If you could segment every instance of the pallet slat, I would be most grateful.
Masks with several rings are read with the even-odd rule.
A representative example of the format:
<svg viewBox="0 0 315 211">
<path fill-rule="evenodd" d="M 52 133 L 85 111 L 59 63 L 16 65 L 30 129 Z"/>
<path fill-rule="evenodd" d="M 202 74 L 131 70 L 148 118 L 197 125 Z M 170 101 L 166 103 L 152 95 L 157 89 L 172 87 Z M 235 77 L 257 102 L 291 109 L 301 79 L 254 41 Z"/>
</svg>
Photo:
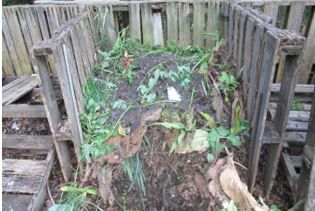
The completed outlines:
<svg viewBox="0 0 315 211">
<path fill-rule="evenodd" d="M 52 149 L 53 139 L 51 135 L 13 135 L 3 134 L 2 137 L 2 148 L 11 149 L 33 150 L 48 150 Z"/>
<path fill-rule="evenodd" d="M 153 34 L 152 17 L 152 12 L 151 5 L 147 3 L 143 3 L 142 5 L 141 3 L 141 20 L 142 24 L 143 42 L 144 44 L 153 45 Z"/>
<path fill-rule="evenodd" d="M 46 118 L 46 114 L 45 109 L 43 105 L 38 105 L 18 104 L 11 104 L 2 107 L 2 117 L 5 118 Z"/>
<path fill-rule="evenodd" d="M 2 190 L 6 193 L 20 193 L 33 194 L 38 193 L 42 180 L 42 176 L 29 176 L 11 175 L 3 175 L 2 178 Z"/>
<path fill-rule="evenodd" d="M 196 46 L 203 47 L 204 45 L 204 39 L 205 21 L 205 4 L 199 1 L 197 1 L 194 3 L 193 20 L 193 35 L 192 39 L 193 41 L 193 45 Z"/>
<path fill-rule="evenodd" d="M 4 159 L 2 162 L 2 173 L 5 175 L 17 175 L 36 176 L 44 176 L 46 172 L 46 169 L 47 161 L 43 160 L 26 160 L 8 159 Z"/>
<path fill-rule="evenodd" d="M 129 15 L 130 25 L 131 35 L 135 38 L 141 41 L 141 30 L 140 13 L 140 7 L 138 3 L 134 3 L 129 5 Z"/>
<path fill-rule="evenodd" d="M 9 88 L 3 87 L 2 99 L 2 103 L 3 105 L 7 105 L 17 100 L 24 95 L 29 92 L 39 84 L 37 78 L 33 76 L 29 76 L 27 77 L 23 77 L 14 81 L 15 86 Z"/>
<path fill-rule="evenodd" d="M 189 3 L 179 3 L 179 24 L 179 44 L 183 46 L 186 46 L 190 44 L 190 24 L 188 19 L 189 17 L 190 12 Z"/>
</svg>

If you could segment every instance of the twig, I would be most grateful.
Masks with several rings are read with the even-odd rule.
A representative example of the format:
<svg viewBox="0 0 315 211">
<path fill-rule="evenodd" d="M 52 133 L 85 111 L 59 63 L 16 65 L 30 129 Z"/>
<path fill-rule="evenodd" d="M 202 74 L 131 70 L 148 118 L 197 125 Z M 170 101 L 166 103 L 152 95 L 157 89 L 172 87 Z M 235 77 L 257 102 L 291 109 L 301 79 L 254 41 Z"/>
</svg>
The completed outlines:
<svg viewBox="0 0 315 211">
<path fill-rule="evenodd" d="M 55 202 L 51 194 L 49 186 L 49 185 L 48 181 L 47 183 L 46 187 L 47 185 L 47 190 L 49 197 L 53 204 L 54 206 L 55 204 Z"/>
<path fill-rule="evenodd" d="M 216 90 L 221 99 L 223 100 L 222 96 L 218 87 L 215 81 L 211 75 L 210 73 L 208 74 L 210 78 L 213 83 Z"/>
</svg>

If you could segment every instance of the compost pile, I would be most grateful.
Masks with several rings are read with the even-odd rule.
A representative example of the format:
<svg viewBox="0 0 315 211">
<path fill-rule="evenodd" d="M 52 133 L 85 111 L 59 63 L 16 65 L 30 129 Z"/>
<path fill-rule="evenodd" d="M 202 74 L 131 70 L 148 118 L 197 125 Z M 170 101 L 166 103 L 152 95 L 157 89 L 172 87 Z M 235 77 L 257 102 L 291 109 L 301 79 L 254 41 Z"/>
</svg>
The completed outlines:
<svg viewBox="0 0 315 211">
<path fill-rule="evenodd" d="M 216 48 L 207 50 L 190 46 L 182 47 L 174 45 L 150 48 L 140 44 L 128 36 L 128 30 L 123 30 L 111 51 L 99 50 L 101 62 L 92 69 L 84 87 L 85 112 L 80 116 L 85 142 L 82 147 L 82 159 L 86 164 L 80 178 L 62 188 L 63 193 L 60 208 L 78 210 L 86 209 L 109 210 L 218 210 L 222 208 L 233 209 L 236 205 L 242 208 L 264 210 L 247 191 L 247 187 L 241 181 L 236 170 L 233 153 L 237 151 L 242 153 L 236 159 L 242 163 L 246 162 L 245 151 L 239 149 L 248 134 L 248 123 L 244 118 L 242 102 L 238 93 L 239 85 L 233 67 L 223 63 L 221 55 L 222 41 L 217 38 Z"/>
</svg>

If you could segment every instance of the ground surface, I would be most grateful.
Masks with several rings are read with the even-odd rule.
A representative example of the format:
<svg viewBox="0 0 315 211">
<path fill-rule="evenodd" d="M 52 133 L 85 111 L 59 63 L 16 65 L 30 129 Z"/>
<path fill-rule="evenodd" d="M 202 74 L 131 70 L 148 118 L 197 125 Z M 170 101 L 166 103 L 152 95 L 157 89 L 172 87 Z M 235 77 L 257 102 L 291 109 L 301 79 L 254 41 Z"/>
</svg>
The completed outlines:
<svg viewBox="0 0 315 211">
<path fill-rule="evenodd" d="M 206 174 L 210 164 L 207 158 L 210 149 L 184 154 L 170 153 L 173 140 L 179 135 L 177 130 L 163 127 L 156 125 L 146 127 L 145 133 L 141 137 L 144 141 L 140 142 L 140 146 L 133 157 L 138 160 L 138 167 L 143 174 L 143 187 L 138 186 L 137 181 L 130 181 L 130 176 L 123 163 L 112 164 L 108 161 L 101 164 L 102 169 L 105 165 L 110 171 L 109 184 L 101 180 L 95 166 L 88 178 L 84 183 L 83 187 L 94 187 L 99 188 L 100 196 L 87 195 L 84 199 L 106 210 L 220 210 L 223 202 L 211 195 L 208 189 L 208 180 Z M 188 63 L 187 59 L 179 57 L 171 53 L 141 55 L 137 61 L 137 68 L 133 70 L 133 80 L 131 84 L 124 81 L 117 83 L 117 90 L 104 104 L 122 99 L 127 105 L 132 104 L 132 108 L 125 113 L 126 109 L 113 109 L 107 112 L 105 108 L 98 110 L 96 114 L 110 112 L 107 120 L 111 125 L 120 120 L 120 124 L 127 136 L 141 127 L 141 119 L 144 113 L 153 109 L 163 108 L 168 114 L 163 113 L 159 122 L 165 121 L 172 122 L 176 121 L 183 122 L 187 128 L 191 123 L 184 117 L 187 112 L 194 115 L 194 129 L 198 128 L 207 129 L 205 122 L 199 112 L 204 112 L 216 118 L 216 111 L 213 107 L 213 98 L 210 94 L 212 87 L 204 87 L 202 82 L 204 78 L 203 74 L 196 72 L 192 73 L 188 84 L 184 86 L 172 80 L 159 80 L 150 91 L 155 93 L 157 97 L 153 103 L 144 105 L 138 89 L 141 84 L 148 84 L 149 79 L 153 74 L 153 70 L 158 64 L 163 64 L 163 71 L 170 72 L 175 70 L 178 66 L 187 65 L 192 68 L 196 63 Z M 12 134 L 46 135 L 50 133 L 48 122 L 44 119 L 3 119 L 3 133 Z M 280 167 L 270 201 L 265 202 L 269 205 L 274 204 L 285 210 L 293 205 L 289 188 Z M 57 160 L 56 161 L 49 180 L 49 188 L 50 194 L 47 198 L 44 210 L 56 203 L 66 203 L 61 198 L 60 188 L 65 185 Z M 234 154 L 234 160 L 247 167 L 247 148 L 248 144 L 241 134 L 243 143 L 241 147 L 229 147 L 229 151 Z M 225 103 L 221 120 L 215 118 L 217 123 L 226 128 L 230 128 L 231 114 L 231 103 Z M 173 87 L 180 95 L 182 100 L 177 103 L 164 101 L 168 98 L 167 87 Z M 262 188 L 261 175 L 258 175 L 257 185 L 254 194 L 256 199 L 262 195 Z M 247 182 L 247 172 L 242 167 L 236 166 L 238 172 L 243 182 Z M 96 72 L 94 76 L 99 80 L 106 80 L 105 74 Z M 209 67 L 208 71 L 219 73 L 224 69 L 216 67 Z M 96 210 L 95 206 L 88 204 L 88 210 Z M 15 155 L 4 152 L 3 158 Z M 83 178 L 77 178 L 76 183 L 80 184 Z M 227 156 L 224 151 L 217 158 Z M 192 132 L 186 133 L 185 137 L 192 136 Z M 232 70 L 228 65 L 224 70 Z M 212 75 L 216 81 L 216 74 Z M 161 101 L 159 104 L 154 102 Z"/>
</svg>

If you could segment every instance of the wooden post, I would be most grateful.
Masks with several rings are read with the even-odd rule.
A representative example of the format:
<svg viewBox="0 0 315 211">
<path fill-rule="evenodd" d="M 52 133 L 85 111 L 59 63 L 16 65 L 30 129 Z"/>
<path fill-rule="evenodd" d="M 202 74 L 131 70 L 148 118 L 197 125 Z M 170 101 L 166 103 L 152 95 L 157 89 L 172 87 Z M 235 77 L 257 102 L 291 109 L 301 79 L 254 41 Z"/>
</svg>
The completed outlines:
<svg viewBox="0 0 315 211">
<path fill-rule="evenodd" d="M 140 13 L 140 8 L 139 3 L 130 3 L 129 6 L 129 15 L 130 25 L 131 35 L 135 38 L 139 40 L 141 43 L 141 30 Z"/>
<path fill-rule="evenodd" d="M 153 34 L 152 17 L 152 11 L 151 4 L 147 3 L 142 3 L 141 6 L 141 16 L 143 41 L 144 44 L 153 45 Z"/>
<path fill-rule="evenodd" d="M 42 89 L 43 99 L 46 113 L 47 117 L 53 137 L 54 143 L 61 168 L 65 181 L 69 181 L 71 177 L 72 168 L 71 161 L 71 154 L 68 146 L 66 142 L 60 142 L 56 139 L 56 135 L 58 132 L 58 127 L 61 122 L 60 113 L 55 95 L 53 89 L 51 78 L 49 73 L 49 69 L 46 56 L 39 56 L 33 55 L 33 65 L 35 71 L 38 75 Z"/>
<path fill-rule="evenodd" d="M 179 10 L 178 15 L 179 13 L 179 45 L 184 46 L 186 46 L 190 44 L 190 39 L 191 35 L 190 29 L 189 16 L 190 12 L 189 3 L 178 3 Z"/>
<path fill-rule="evenodd" d="M 178 5 L 174 2 L 168 2 L 166 5 L 167 26 L 167 42 L 168 44 L 173 43 L 177 43 L 178 39 Z"/>
<path fill-rule="evenodd" d="M 194 3 L 193 18 L 193 45 L 195 46 L 202 47 L 204 46 L 204 42 L 205 22 L 205 3 L 201 1 L 197 1 Z"/>
<path fill-rule="evenodd" d="M 249 162 L 249 170 L 248 168 L 249 175 L 249 179 L 248 183 L 249 189 L 252 192 L 256 181 L 257 171 L 260 155 L 263 137 L 267 114 L 267 110 L 269 103 L 270 89 L 272 81 L 272 76 L 274 75 L 276 60 L 280 43 L 280 41 L 275 37 L 272 34 L 266 33 L 264 37 L 264 47 L 262 61 L 261 73 L 258 90 L 255 109 L 255 113 L 253 121 L 254 122 L 251 135 L 250 151 Z"/>
<path fill-rule="evenodd" d="M 298 196 L 298 201 L 303 200 L 305 201 L 304 205 L 304 209 L 305 211 L 309 211 L 314 210 L 315 206 L 315 154 L 315 99 L 315 91 L 314 89 L 313 99 L 310 117 L 309 124 L 304 151 L 302 164 L 299 183 Z"/>
<path fill-rule="evenodd" d="M 294 91 L 296 82 L 297 70 L 297 63 L 300 57 L 299 55 L 285 55 L 285 73 L 281 85 L 279 97 L 279 102 L 282 102 L 277 104 L 277 108 L 274 120 L 274 125 L 277 130 L 279 134 L 280 140 L 280 144 L 271 144 L 267 146 L 268 153 L 268 157 L 266 166 L 264 172 L 264 179 L 263 177 L 264 185 L 264 193 L 267 199 L 270 195 L 270 194 L 276 174 L 279 160 L 282 151 L 283 143 L 285 136 L 285 132 L 289 113 L 294 95 Z"/>
</svg>

